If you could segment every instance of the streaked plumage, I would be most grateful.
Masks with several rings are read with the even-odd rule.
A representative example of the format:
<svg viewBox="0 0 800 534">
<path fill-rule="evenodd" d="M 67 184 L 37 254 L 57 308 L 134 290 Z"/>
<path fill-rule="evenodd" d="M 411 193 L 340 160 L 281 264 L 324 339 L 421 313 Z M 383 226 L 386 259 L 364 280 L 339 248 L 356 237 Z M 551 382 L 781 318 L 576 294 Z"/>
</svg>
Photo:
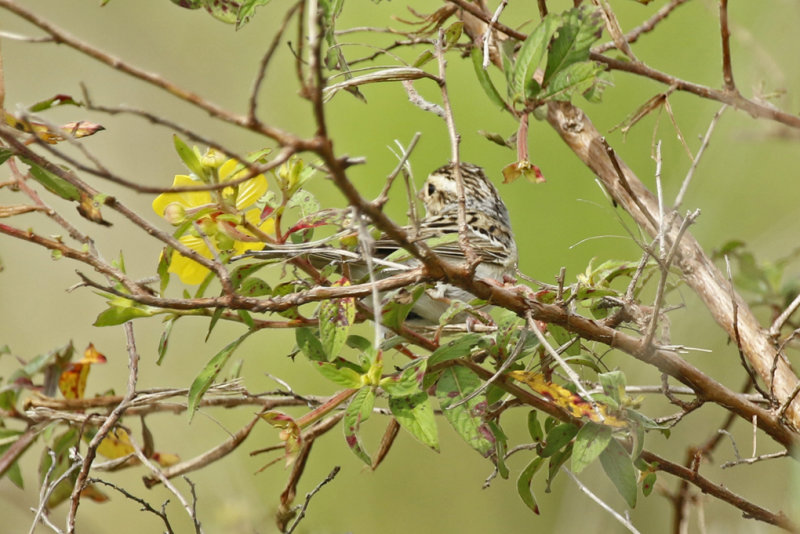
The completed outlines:
<svg viewBox="0 0 800 534">
<path fill-rule="evenodd" d="M 461 162 L 460 168 L 465 194 L 465 217 L 468 241 L 482 260 L 476 269 L 475 278 L 490 278 L 498 280 L 515 272 L 518 256 L 508 211 L 497 190 L 479 166 Z M 408 226 L 404 228 L 411 241 L 425 240 L 435 252 L 447 262 L 458 263 L 464 262 L 464 255 L 456 238 L 458 234 L 458 200 L 455 167 L 451 162 L 430 173 L 418 196 L 423 201 L 426 213 L 417 226 Z M 303 244 L 270 250 L 251 252 L 249 256 L 273 256 L 277 254 L 308 254 L 314 264 L 340 261 L 348 263 L 353 280 L 368 276 L 365 261 L 354 252 Z M 438 283 L 417 301 L 411 313 L 427 322 L 436 324 L 452 299 L 470 301 L 475 297 L 463 290 L 444 283 Z M 401 247 L 389 238 L 381 236 L 374 244 L 373 250 L 379 275 L 385 276 L 418 265 L 415 259 L 404 259 L 387 266 L 380 261 Z M 436 245 L 436 238 L 450 235 L 454 238 Z"/>
</svg>

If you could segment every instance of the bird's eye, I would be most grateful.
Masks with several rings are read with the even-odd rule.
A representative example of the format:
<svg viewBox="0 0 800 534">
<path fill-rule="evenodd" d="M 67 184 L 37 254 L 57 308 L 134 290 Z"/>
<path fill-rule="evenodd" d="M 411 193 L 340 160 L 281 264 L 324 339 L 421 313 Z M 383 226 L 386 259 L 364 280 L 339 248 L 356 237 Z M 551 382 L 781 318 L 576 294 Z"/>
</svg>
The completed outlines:
<svg viewBox="0 0 800 534">
<path fill-rule="evenodd" d="M 432 196 L 435 193 L 436 189 L 434 184 L 432 183 L 428 183 L 427 190 L 427 194 L 428 196 Z"/>
</svg>

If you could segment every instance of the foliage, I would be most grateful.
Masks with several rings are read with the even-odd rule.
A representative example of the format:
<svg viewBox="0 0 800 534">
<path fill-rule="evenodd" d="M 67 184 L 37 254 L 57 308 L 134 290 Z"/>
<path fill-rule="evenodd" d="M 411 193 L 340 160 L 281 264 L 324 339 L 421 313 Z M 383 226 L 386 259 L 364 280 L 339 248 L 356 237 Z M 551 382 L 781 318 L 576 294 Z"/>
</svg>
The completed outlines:
<svg viewBox="0 0 800 534">
<path fill-rule="evenodd" d="M 80 285 L 93 288 L 108 307 L 97 315 L 93 326 L 123 328 L 128 340 L 130 373 L 123 396 L 88 380 L 92 366 L 108 360 L 90 343 L 79 361 L 72 343 L 20 362 L 0 388 L 0 474 L 19 487 L 25 482 L 19 459 L 39 451 L 38 482 L 42 488 L 39 512 L 66 503 L 72 533 L 80 499 L 110 500 L 88 474 L 98 453 L 119 469 L 150 469 L 147 487 L 210 465 L 236 449 L 257 425 L 268 425 L 275 442 L 265 468 L 280 462 L 291 470 L 279 502 L 276 524 L 290 532 L 304 516 L 312 495 L 335 476 L 336 471 L 299 505 L 293 500 L 314 440 L 341 424 L 346 448 L 373 470 L 389 457 L 398 430 L 441 453 L 442 419 L 496 476 L 515 479 L 522 504 L 536 514 L 547 513 L 535 494 L 549 490 L 561 472 L 579 476 L 595 465 L 631 510 L 652 492 L 658 472 L 667 472 L 760 520 L 792 530 L 794 524 L 782 514 L 761 509 L 697 474 L 702 449 L 691 469 L 649 451 L 652 435 L 665 436 L 703 403 L 713 404 L 746 421 L 787 451 L 797 445 L 798 409 L 789 385 L 797 382 L 784 353 L 797 332 L 798 286 L 787 271 L 798 252 L 773 262 L 759 262 L 741 241 L 731 241 L 709 258 L 687 230 L 697 215 L 667 209 L 622 162 L 576 106 L 600 102 L 613 68 L 663 81 L 634 56 L 606 1 L 555 12 L 541 8 L 539 20 L 522 33 L 498 22 L 504 3 L 494 16 L 477 3 L 454 1 L 429 14 L 417 13 L 387 33 L 403 36 L 391 47 L 415 56 L 410 62 L 384 48 L 367 59 L 351 56 L 337 29 L 346 3 L 334 0 L 279 6 L 267 1 L 172 1 L 180 7 L 203 10 L 238 29 L 282 10 L 285 16 L 263 61 L 247 115 L 234 114 L 172 84 L 84 47 L 40 23 L 55 39 L 159 87 L 219 119 L 255 134 L 264 146 L 245 154 L 145 111 L 138 114 L 176 131 L 172 145 L 186 174 L 165 170 L 161 185 L 149 189 L 117 177 L 91 158 L 93 168 L 47 148 L 76 145 L 104 127 L 84 120 L 57 126 L 34 115 L 62 106 L 92 107 L 62 93 L 15 113 L 2 110 L 0 166 L 11 178 L 1 185 L 27 200 L 0 208 L 0 217 L 12 219 L 35 211 L 61 226 L 67 235 L 52 236 L 37 226 L 0 225 L 0 233 L 46 248 L 57 259 L 66 257 L 93 268 L 92 276 L 79 272 Z M 391 185 L 402 174 L 410 205 L 414 202 L 408 158 L 414 146 L 400 147 L 399 162 L 378 199 L 367 200 L 347 175 L 361 161 L 337 154 L 326 113 L 331 100 L 353 97 L 365 103 L 366 87 L 384 82 L 403 86 L 413 104 L 444 119 L 455 155 L 460 145 L 448 91 L 447 63 L 462 59 L 473 64 L 475 101 L 483 91 L 491 108 L 512 118 L 518 131 L 509 138 L 486 132 L 488 139 L 517 151 L 515 160 L 501 170 L 506 184 L 522 176 L 537 184 L 545 178 L 528 153 L 529 118 L 538 129 L 547 121 L 598 176 L 613 204 L 625 208 L 638 228 L 630 233 L 642 249 L 642 258 L 597 258 L 572 280 L 560 273 L 555 284 L 478 277 L 465 225 L 440 239 L 420 239 L 412 205 L 409 225 L 399 226 L 382 211 Z M 670 339 L 665 301 L 685 286 L 697 293 L 735 345 L 761 403 L 712 379 L 683 358 Z M 138 387 L 138 354 L 131 325 L 160 315 L 165 325 L 157 346 L 158 362 L 181 357 L 171 341 L 174 324 L 202 317 L 206 341 L 222 322 L 241 330 L 197 368 L 191 386 L 146 392 Z M 187 461 L 159 450 L 145 420 L 151 413 L 175 411 L 165 399 L 179 397 L 188 420 L 213 405 L 257 410 L 250 423 L 208 453 Z M 270 396 L 252 395 L 234 357 L 251 336 L 266 340 L 275 329 L 293 329 L 295 365 L 313 368 L 333 393 L 303 395 L 277 377 L 282 389 Z M 266 123 L 257 113 L 258 91 L 275 48 L 294 19 L 298 32 L 295 69 L 300 95 L 310 103 L 316 132 L 308 137 Z M 73 202 L 82 218 L 106 227 L 111 210 L 160 243 L 153 271 L 141 279 L 128 273 L 124 257 L 106 262 L 91 237 L 49 204 L 50 200 Z M 605 354 L 612 350 L 653 367 L 664 379 L 655 389 L 681 413 L 659 419 L 628 380 L 626 365 L 611 369 Z M 86 180 L 92 173 L 139 192 L 156 193 L 151 208 L 161 220 L 155 225 Z M 724 92 L 700 94 L 773 119 L 778 112 L 734 94 L 732 75 Z M 312 192 L 320 181 L 331 181 L 346 198 L 347 208 L 326 207 Z M 444 306 L 438 322 L 419 324 L 418 307 L 431 300 Z M 529 441 L 508 431 L 512 412 L 525 414 Z M 626 61 L 605 56 L 599 40 L 605 30 Z M 383 418 L 386 429 L 381 442 L 374 444 L 365 429 Z M 768 306 L 772 327 L 761 328 L 750 307 Z M 432 82 L 440 97 L 432 103 L 414 87 Z M 454 262 L 431 250 L 445 244 L 466 261 Z M 513 455 L 526 456 L 517 474 L 507 461 Z M 197 506 L 184 506 L 199 532 Z M 727 262 L 727 281 L 710 259 Z M 169 517 L 146 505 L 172 532 Z M 688 489 L 670 496 L 675 504 L 687 500 Z M 362 322 L 374 329 L 373 341 L 363 336 Z M 696 87 L 673 79 L 670 90 Z M 468 297 L 444 298 L 453 287 Z M 634 522 L 614 512 L 616 518 L 632 530 Z M 128 422 L 140 415 L 136 431 Z"/>
</svg>

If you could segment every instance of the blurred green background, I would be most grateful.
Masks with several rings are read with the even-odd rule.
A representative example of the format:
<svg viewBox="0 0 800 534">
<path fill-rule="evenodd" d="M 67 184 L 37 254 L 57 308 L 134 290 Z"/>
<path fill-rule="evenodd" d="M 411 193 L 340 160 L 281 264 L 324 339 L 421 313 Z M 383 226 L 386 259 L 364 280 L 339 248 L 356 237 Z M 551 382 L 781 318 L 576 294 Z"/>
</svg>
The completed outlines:
<svg viewBox="0 0 800 534">
<path fill-rule="evenodd" d="M 533 481 L 542 514 L 534 517 L 517 497 L 513 478 L 530 459 L 521 453 L 511 459 L 512 478 L 480 488 L 492 470 L 442 422 L 440 455 L 401 433 L 389 458 L 372 473 L 347 449 L 338 427 L 316 443 L 299 489 L 298 502 L 338 464 L 341 474 L 315 497 L 299 531 L 327 533 L 621 531 L 621 527 L 562 475 L 546 494 L 541 476 Z M 532 161 L 541 167 L 548 182 L 500 185 L 500 169 L 514 160 L 514 153 L 484 140 L 478 129 L 510 135 L 516 127 L 508 116 L 496 111 L 476 84 L 470 62 L 451 55 L 447 76 L 464 160 L 485 166 L 508 204 L 520 249 L 520 269 L 535 278 L 551 283 L 563 265 L 571 282 L 593 258 L 639 260 L 640 252 L 623 227 L 633 225 L 608 203 L 592 176 L 544 123 L 532 122 L 529 143 Z M 226 108 L 244 114 L 256 67 L 288 5 L 277 1 L 260 10 L 252 23 L 237 32 L 200 11 L 188 12 L 162 0 L 65 3 L 59 0 L 28 0 L 18 2 L 92 45 L 171 80 Z M 795 141 L 777 135 L 778 126 L 730 109 L 723 117 L 686 197 L 684 209 L 702 208 L 702 216 L 691 230 L 708 251 L 733 238 L 745 240 L 761 259 L 776 259 L 797 247 L 800 154 Z M 112 388 L 122 393 L 127 375 L 124 331 L 119 327 L 97 328 L 89 326 L 106 304 L 88 289 L 65 292 L 87 268 L 67 260 L 53 261 L 45 250 L 8 238 L 0 238 L 0 345 L 6 344 L 20 357 L 29 358 L 72 340 L 81 351 L 91 340 L 110 362 L 92 369 L 87 396 Z M 2 39 L 7 110 L 12 111 L 62 92 L 80 98 L 80 82 L 98 105 L 129 105 L 161 114 L 243 153 L 271 145 L 264 140 L 215 121 L 186 104 L 62 46 Z M 449 160 L 449 143 L 443 121 L 410 105 L 400 84 L 364 87 L 367 106 L 342 92 L 327 106 L 336 153 L 366 158 L 368 164 L 351 168 L 350 177 L 367 196 L 374 196 L 397 161 L 388 148 L 423 133 L 411 160 L 418 185 L 429 171 Z M 272 532 L 272 516 L 288 473 L 278 465 L 254 476 L 267 459 L 247 452 L 275 443 L 277 432 L 261 424 L 238 452 L 191 476 L 199 491 L 199 515 L 207 532 Z M 735 79 L 744 94 L 758 96 L 786 89 L 775 105 L 796 113 L 800 72 L 793 37 L 800 22 L 800 5 L 790 0 L 734 3 L 730 9 Z M 183 168 L 172 147 L 172 132 L 129 115 L 107 116 L 64 106 L 45 115 L 56 124 L 85 118 L 103 124 L 108 130 L 81 142 L 115 173 L 144 184 L 166 186 Z M 633 47 L 638 57 L 657 69 L 704 85 L 721 86 L 720 49 L 716 2 L 695 0 L 678 9 L 660 26 Z M 186 386 L 212 355 L 244 330 L 238 325 L 221 325 L 204 344 L 207 321 L 186 319 L 177 323 L 164 364 L 154 365 L 161 326 L 158 320 L 139 320 L 134 326 L 142 359 L 139 387 Z M 711 350 L 691 353 L 686 358 L 735 390 L 746 381 L 735 350 L 685 287 L 668 302 L 686 306 L 670 315 L 672 342 Z M 248 389 L 256 393 L 277 387 L 267 374 L 285 379 L 300 393 L 325 394 L 335 390 L 303 361 L 287 359 L 294 340 L 293 332 L 263 331 L 249 338 L 239 352 Z M 648 116 L 624 138 L 617 130 L 607 136 L 612 146 L 653 190 L 655 162 L 650 156 L 654 137 L 662 142 L 665 198 L 673 199 L 690 164 L 667 115 Z M 725 442 L 701 472 L 768 508 L 790 510 L 798 495 L 792 483 L 796 465 L 788 459 L 722 471 L 716 466 L 735 457 L 730 442 Z M 148 419 L 158 450 L 179 453 L 185 460 L 215 445 L 250 419 L 252 409 L 200 413 L 189 426 L 184 416 L 158 415 Z M 281 46 L 260 95 L 262 120 L 303 135 L 313 133 L 309 107 L 297 94 L 289 48 Z M 154 273 L 160 246 L 108 209 L 113 228 L 94 226 L 75 216 L 81 228 L 92 233 L 106 259 L 124 253 L 129 272 L 140 278 Z M 580 104 L 604 133 L 666 86 L 617 72 L 600 105 Z M 115 494 L 111 503 L 81 505 L 78 525 L 81 533 L 159 531 L 159 522 Z M 683 463 L 687 448 L 713 436 L 725 415 L 721 409 L 711 408 L 689 416 L 668 439 L 650 435 L 647 448 Z M 37 446 L 24 461 L 25 492 L 0 479 L 4 532 L 26 532 L 37 500 Z M 407 4 L 425 13 L 441 6 L 438 2 L 351 2 L 346 5 L 338 27 L 398 25 L 391 16 L 411 17 Z M 770 527 L 745 520 L 731 507 L 700 496 L 689 531 L 699 531 L 701 518 L 709 532 L 770 532 Z M 694 151 L 720 104 L 676 93 L 670 99 L 678 125 Z M 662 475 L 655 493 L 630 512 L 641 532 L 670 532 L 671 507 L 659 491 L 675 489 L 676 482 Z M 170 498 L 169 512 L 180 533 L 191 528 L 175 499 L 161 488 L 143 489 L 140 468 L 105 476 L 156 505 Z M 658 0 L 647 6 L 622 0 L 612 2 L 624 29 L 630 29 L 666 3 Z M 659 374 L 625 356 L 609 354 L 605 363 L 625 369 L 631 384 L 658 384 Z M 152 197 L 84 177 L 154 221 Z M 599 469 L 592 467 L 580 476 L 591 489 L 620 511 L 626 506 Z M 511 2 L 501 21 L 513 27 L 538 18 L 535 2 Z M 326 206 L 344 206 L 342 195 L 320 177 L 310 187 Z M 29 36 L 41 33 L 8 12 L 0 11 L 0 30 Z M 512 444 L 525 441 L 524 412 L 504 416 Z M 37 215 L 13 218 L 14 226 L 34 228 L 44 234 L 62 232 Z M 366 425 L 365 444 L 374 452 L 385 422 L 377 416 Z M 676 411 L 658 398 L 647 398 L 643 410 L 656 418 Z M 733 430 L 743 455 L 750 455 L 750 428 L 738 421 Z M 404 194 L 397 190 L 388 212 L 401 221 L 406 210 Z M 0 376 L 7 376 L 18 364 L 8 355 L 0 359 Z M 437 89 L 424 80 L 415 84 L 422 94 L 436 101 Z M 350 59 L 373 52 L 361 45 L 343 48 Z M 71 217 L 74 207 L 50 196 L 47 200 Z M 13 204 L 19 197 L 0 189 L 0 201 Z M 757 453 L 777 450 L 763 436 Z M 385 34 L 368 42 L 385 46 L 394 40 Z M 65 506 L 53 511 L 53 521 L 62 525 Z M 551 11 L 568 8 L 573 2 L 550 2 Z M 364 34 L 342 36 L 341 42 L 360 42 Z M 393 65 L 387 56 L 375 64 Z"/>
</svg>

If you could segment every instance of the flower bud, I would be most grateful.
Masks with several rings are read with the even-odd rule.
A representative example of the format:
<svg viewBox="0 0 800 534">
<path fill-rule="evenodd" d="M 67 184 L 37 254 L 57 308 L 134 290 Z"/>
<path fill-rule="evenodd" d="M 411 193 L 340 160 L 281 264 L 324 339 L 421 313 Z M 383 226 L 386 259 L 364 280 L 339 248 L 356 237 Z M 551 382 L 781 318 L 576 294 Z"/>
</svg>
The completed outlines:
<svg viewBox="0 0 800 534">
<path fill-rule="evenodd" d="M 185 220 L 186 214 L 186 210 L 181 204 L 177 202 L 173 202 L 168 205 L 165 209 L 163 214 L 163 218 L 172 225 L 176 226 L 180 224 Z"/>
</svg>

